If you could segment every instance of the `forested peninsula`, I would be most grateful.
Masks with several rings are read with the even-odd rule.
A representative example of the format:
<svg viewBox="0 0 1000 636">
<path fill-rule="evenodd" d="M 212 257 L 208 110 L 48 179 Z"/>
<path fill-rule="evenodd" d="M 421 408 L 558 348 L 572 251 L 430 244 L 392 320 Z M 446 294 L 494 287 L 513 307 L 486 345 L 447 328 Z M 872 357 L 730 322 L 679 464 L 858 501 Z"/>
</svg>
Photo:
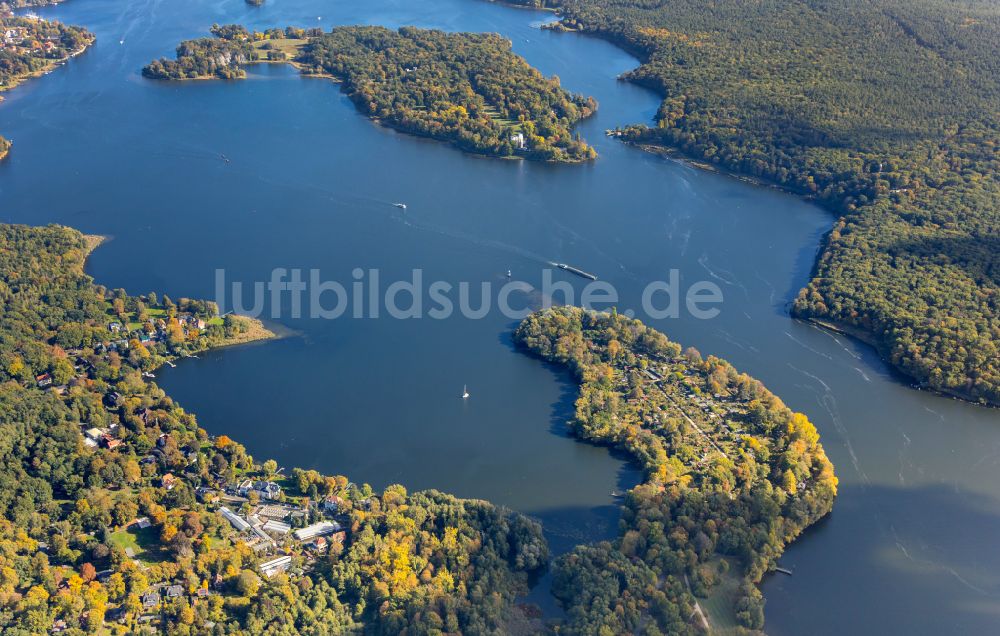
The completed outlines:
<svg viewBox="0 0 1000 636">
<path fill-rule="evenodd" d="M 616 132 L 624 139 L 647 147 L 671 149 L 692 160 L 778 185 L 815 199 L 839 216 L 820 253 L 810 282 L 794 302 L 792 314 L 842 329 L 873 343 L 889 362 L 927 387 L 974 401 L 1000 405 L 1000 238 L 1000 8 L 982 0 L 959 4 L 939 0 L 738 2 L 734 0 L 707 3 L 691 0 L 651 3 L 629 0 L 510 0 L 517 4 L 558 9 L 562 19 L 553 28 L 594 34 L 616 42 L 642 59 L 642 65 L 623 78 L 651 87 L 664 96 L 654 127 L 630 126 Z"/>
<path fill-rule="evenodd" d="M 0 4 L 0 93 L 16 86 L 26 79 L 37 76 L 49 71 L 67 58 L 81 52 L 94 41 L 94 36 L 83 28 L 30 17 L 17 17 L 9 14 L 9 8 Z M 0 160 L 6 157 L 12 147 L 9 141 L 0 135 Z"/>
<path fill-rule="evenodd" d="M 157 366 L 205 349 L 269 335 L 257 322 L 233 316 L 219 317 L 214 303 L 105 289 L 83 273 L 84 256 L 100 240 L 67 228 L 0 225 L 0 552 L 0 633 L 11 636 L 51 633 L 141 633 L 151 630 L 173 634 L 354 633 L 503 633 L 514 611 L 512 600 L 527 589 L 528 575 L 548 563 L 548 551 L 537 523 L 482 501 L 461 500 L 435 491 L 409 493 L 400 485 L 381 491 L 308 470 L 280 471 L 273 460 L 255 461 L 236 440 L 210 434 L 154 383 Z"/>
<path fill-rule="evenodd" d="M 529 353 L 567 368 L 581 385 L 572 429 L 579 438 L 623 450 L 644 469 L 645 480 L 625 495 L 620 534 L 614 541 L 580 546 L 555 561 L 553 591 L 567 609 L 563 633 L 610 634 L 657 634 L 738 633 L 738 629 L 761 630 L 764 622 L 763 599 L 756 585 L 766 571 L 773 569 L 786 544 L 831 510 L 838 483 L 814 427 L 803 414 L 793 412 L 758 382 L 722 360 L 680 347 L 658 332 L 622 315 L 562 307 L 538 312 L 521 322 L 514 340 Z"/>
<path fill-rule="evenodd" d="M 511 42 L 495 34 L 449 33 L 405 27 L 397 31 L 371 26 L 336 27 L 330 32 L 289 28 L 252 33 L 238 25 L 214 26 L 213 37 L 182 42 L 176 52 L 176 60 L 159 59 L 143 68 L 144 77 L 163 80 L 216 78 L 237 79 L 245 77 L 244 65 L 262 62 L 289 62 L 306 74 L 336 78 L 361 112 L 398 130 L 448 142 L 467 152 L 499 157 L 561 162 L 580 162 L 596 158 L 596 151 L 571 131 L 572 126 L 596 110 L 595 100 L 564 91 L 556 78 L 545 78 L 511 50 Z"/>
</svg>

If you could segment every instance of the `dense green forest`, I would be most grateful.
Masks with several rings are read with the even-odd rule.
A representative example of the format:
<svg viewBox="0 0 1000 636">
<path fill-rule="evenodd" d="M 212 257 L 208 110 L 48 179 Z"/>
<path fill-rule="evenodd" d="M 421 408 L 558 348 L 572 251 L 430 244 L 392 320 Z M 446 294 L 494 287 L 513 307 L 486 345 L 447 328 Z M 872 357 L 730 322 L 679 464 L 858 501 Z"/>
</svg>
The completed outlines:
<svg viewBox="0 0 1000 636">
<path fill-rule="evenodd" d="M 556 7 L 563 16 L 560 28 L 605 36 L 637 54 L 644 63 L 624 77 L 654 88 L 664 96 L 655 127 L 632 126 L 620 132 L 626 140 L 680 151 L 689 158 L 774 183 L 816 199 L 840 216 L 817 259 L 813 278 L 794 303 L 794 314 L 839 326 L 872 341 L 891 363 L 929 387 L 975 400 L 1000 403 L 1000 279 L 997 256 L 1000 212 L 1000 5 L 982 0 L 958 3 L 941 0 L 767 0 L 760 2 L 673 0 L 652 3 L 638 0 L 514 0 L 526 5 Z"/>
<path fill-rule="evenodd" d="M 68 228 L 0 225 L 0 546 L 0 633 L 15 636 L 45 633 L 312 634 L 353 631 L 377 634 L 421 633 L 499 633 L 510 616 L 514 595 L 525 591 L 528 574 L 545 565 L 549 555 L 537 523 L 484 502 L 462 500 L 437 492 L 408 493 L 401 485 L 376 493 L 345 478 L 296 469 L 284 474 L 273 460 L 256 462 L 240 444 L 224 436 L 211 437 L 193 417 L 156 386 L 151 373 L 161 362 L 216 346 L 268 335 L 247 319 L 218 316 L 214 303 L 148 294 L 140 297 L 102 288 L 82 273 L 83 260 L 95 242 Z M 219 503 L 234 507 L 250 525 L 258 515 L 287 515 L 292 529 L 319 522 L 340 530 L 321 542 L 291 540 L 288 527 L 269 538 L 259 528 L 242 531 L 225 518 Z M 287 571 L 265 572 L 261 563 L 288 554 Z"/>
<path fill-rule="evenodd" d="M 155 60 L 141 70 L 144 76 L 153 79 L 168 79 L 173 80 L 215 77 L 223 79 L 236 79 L 246 77 L 242 65 L 258 61 L 258 56 L 249 32 L 241 26 L 230 25 L 224 26 L 214 25 L 212 28 L 213 38 L 201 38 L 182 42 L 176 49 L 176 60 L 163 59 Z"/>
<path fill-rule="evenodd" d="M 814 427 L 803 414 L 793 412 L 761 384 L 717 357 L 704 358 L 694 349 L 683 350 L 660 333 L 622 315 L 562 307 L 539 312 L 525 319 L 515 333 L 516 342 L 533 354 L 568 368 L 581 384 L 572 428 L 580 438 L 626 451 L 645 470 L 645 481 L 627 494 L 617 540 L 578 547 L 555 562 L 553 591 L 566 608 L 567 619 L 563 629 L 571 633 L 608 634 L 698 634 L 708 627 L 759 630 L 763 627 L 763 598 L 755 585 L 799 533 L 831 510 L 838 483 Z M 705 617 L 695 598 L 719 597 L 727 611 Z"/>
<path fill-rule="evenodd" d="M 185 79 L 207 77 L 242 78 L 244 64 L 266 61 L 295 63 L 304 73 L 331 76 L 342 82 L 343 88 L 361 112 L 396 129 L 450 142 L 465 151 L 496 156 L 567 162 L 584 161 L 596 157 L 596 152 L 570 130 L 574 124 L 592 113 L 597 106 L 593 99 L 571 94 L 560 87 L 557 79 L 546 78 L 511 51 L 511 42 L 493 34 L 448 33 L 407 27 L 394 31 L 380 27 L 337 27 L 328 33 L 290 28 L 251 33 L 239 26 L 213 27 L 214 37 L 183 42 L 177 49 L 177 60 L 159 59 L 143 69 L 144 76 L 156 79 Z"/>
</svg>

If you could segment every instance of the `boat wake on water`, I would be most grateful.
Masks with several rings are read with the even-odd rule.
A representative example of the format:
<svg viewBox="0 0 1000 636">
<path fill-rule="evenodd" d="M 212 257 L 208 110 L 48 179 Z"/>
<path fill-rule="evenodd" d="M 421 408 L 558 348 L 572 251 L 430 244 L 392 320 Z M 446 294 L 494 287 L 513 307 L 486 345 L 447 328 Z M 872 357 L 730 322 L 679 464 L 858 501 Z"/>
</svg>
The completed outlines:
<svg viewBox="0 0 1000 636">
<path fill-rule="evenodd" d="M 465 242 L 475 246 L 489 248 L 513 254 L 530 261 L 542 264 L 552 264 L 549 260 L 529 250 L 498 240 L 481 238 L 467 233 L 445 228 L 441 226 L 415 221 L 413 215 L 400 215 L 398 221 L 405 226 L 417 230 L 430 233 Z"/>
</svg>

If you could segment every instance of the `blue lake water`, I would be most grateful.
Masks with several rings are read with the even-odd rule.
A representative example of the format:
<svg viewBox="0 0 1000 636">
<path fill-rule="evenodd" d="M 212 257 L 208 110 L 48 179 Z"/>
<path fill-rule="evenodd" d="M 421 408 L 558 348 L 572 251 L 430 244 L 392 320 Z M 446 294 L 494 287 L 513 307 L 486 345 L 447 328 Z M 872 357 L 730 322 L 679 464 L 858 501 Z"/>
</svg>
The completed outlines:
<svg viewBox="0 0 1000 636">
<path fill-rule="evenodd" d="M 660 100 L 644 89 L 615 80 L 637 60 L 602 40 L 538 30 L 548 15 L 470 0 L 325 2 L 319 0 L 271 1 L 257 10 L 241 2 L 73 0 L 40 13 L 87 27 L 99 36 L 95 47 L 51 74 L 8 93 L 0 109 L 0 132 L 15 141 L 14 153 L 0 165 L 0 219 L 33 224 L 61 223 L 112 237 L 91 259 L 88 270 L 102 285 L 180 297 L 214 297 L 217 268 L 231 281 L 267 281 L 274 267 L 316 269 L 349 286 L 354 268 L 377 269 L 385 285 L 421 270 L 425 281 L 502 285 L 510 268 L 514 277 L 539 286 L 547 261 L 570 262 L 615 285 L 621 308 L 637 308 L 645 284 L 679 270 L 683 288 L 700 280 L 716 282 L 725 294 L 718 318 L 650 320 L 674 340 L 723 357 L 755 376 L 816 423 L 842 483 L 835 512 L 789 549 L 782 563 L 796 574 L 765 581 L 769 634 L 906 633 L 910 634 L 995 632 L 1000 612 L 1000 422 L 998 412 L 908 389 L 868 347 L 790 319 L 785 306 L 805 282 L 831 215 L 799 199 L 650 155 L 603 136 L 608 127 L 652 120 Z M 160 373 L 158 381 L 213 433 L 236 437 L 255 457 L 339 474 L 380 487 L 398 482 L 412 489 L 433 488 L 507 505 L 542 519 L 554 550 L 615 535 L 618 513 L 611 492 L 635 484 L 640 475 L 605 449 L 576 442 L 565 432 L 575 393 L 569 377 L 513 350 L 509 335 L 516 322 L 493 310 L 480 320 L 292 319 L 286 298 L 277 321 L 297 334 L 282 340 L 211 353 Z M 533 66 L 601 102 L 598 114 L 577 128 L 602 154 L 593 165 L 566 166 L 483 159 L 375 125 L 359 114 L 332 81 L 300 78 L 290 67 L 254 66 L 245 82 L 154 83 L 140 78 L 142 64 L 172 52 L 179 40 L 206 35 L 211 24 L 231 21 L 255 28 L 367 23 L 500 32 Z M 579 293 L 586 281 L 556 272 Z M 543 581 L 532 597 L 549 607 Z"/>
</svg>

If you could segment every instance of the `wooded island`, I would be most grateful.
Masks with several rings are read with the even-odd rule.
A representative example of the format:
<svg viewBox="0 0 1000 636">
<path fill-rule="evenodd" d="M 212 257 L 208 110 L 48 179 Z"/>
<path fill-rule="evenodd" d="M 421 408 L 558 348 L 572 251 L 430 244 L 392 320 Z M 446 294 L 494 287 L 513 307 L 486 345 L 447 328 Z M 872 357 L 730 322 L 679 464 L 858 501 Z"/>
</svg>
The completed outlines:
<svg viewBox="0 0 1000 636">
<path fill-rule="evenodd" d="M 305 74 L 335 77 L 361 112 L 398 130 L 446 141 L 465 151 L 493 156 L 560 162 L 579 162 L 596 158 L 596 151 L 571 131 L 571 127 L 597 109 L 595 100 L 564 91 L 556 79 L 546 78 L 511 51 L 511 42 L 495 34 L 444 33 L 407 27 L 394 31 L 380 27 L 336 27 L 330 32 L 285 28 L 252 33 L 237 25 L 216 26 L 211 30 L 216 37 L 183 42 L 178 48 L 176 60 L 160 59 L 143 68 L 145 77 L 156 79 L 244 78 L 244 65 L 263 62 L 291 62 Z"/>
</svg>

